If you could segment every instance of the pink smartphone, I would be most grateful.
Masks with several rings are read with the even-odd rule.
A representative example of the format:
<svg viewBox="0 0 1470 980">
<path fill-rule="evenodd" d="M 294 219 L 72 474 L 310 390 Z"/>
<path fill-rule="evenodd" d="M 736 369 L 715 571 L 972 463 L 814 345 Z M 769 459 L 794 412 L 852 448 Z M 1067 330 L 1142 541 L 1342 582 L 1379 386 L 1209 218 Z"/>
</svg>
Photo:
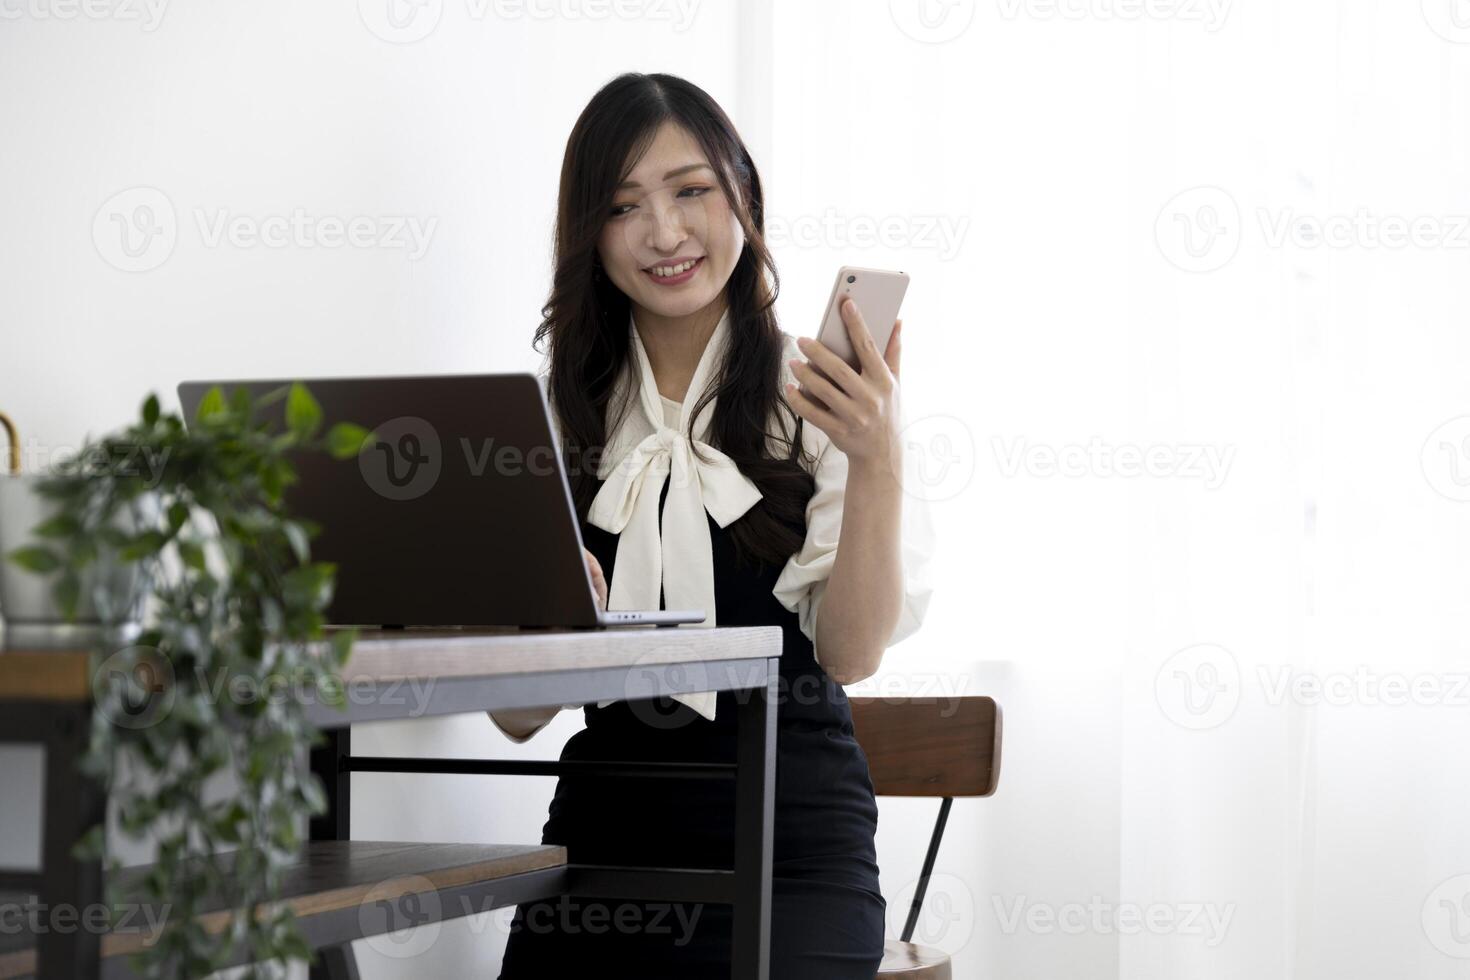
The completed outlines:
<svg viewBox="0 0 1470 980">
<path fill-rule="evenodd" d="M 844 266 L 839 269 L 817 337 L 818 341 L 838 355 L 855 370 L 861 373 L 861 361 L 851 343 L 847 326 L 842 317 L 841 304 L 848 296 L 853 299 L 880 353 L 886 350 L 910 278 L 905 272 Z M 812 368 L 825 379 L 832 380 L 812 361 Z M 815 398 L 802 386 L 802 394 Z"/>
</svg>

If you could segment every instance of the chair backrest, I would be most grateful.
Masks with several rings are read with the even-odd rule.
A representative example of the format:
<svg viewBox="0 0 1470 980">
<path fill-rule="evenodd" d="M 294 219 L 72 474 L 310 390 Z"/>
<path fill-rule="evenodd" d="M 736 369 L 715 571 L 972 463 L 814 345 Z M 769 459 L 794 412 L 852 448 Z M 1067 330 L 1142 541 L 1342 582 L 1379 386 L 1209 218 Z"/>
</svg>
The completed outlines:
<svg viewBox="0 0 1470 980">
<path fill-rule="evenodd" d="M 1002 735 L 1002 713 L 994 699 L 982 696 L 918 698 L 850 697 L 855 734 L 867 757 L 875 795 L 922 797 L 984 797 L 995 793 L 1000 770 Z"/>
</svg>

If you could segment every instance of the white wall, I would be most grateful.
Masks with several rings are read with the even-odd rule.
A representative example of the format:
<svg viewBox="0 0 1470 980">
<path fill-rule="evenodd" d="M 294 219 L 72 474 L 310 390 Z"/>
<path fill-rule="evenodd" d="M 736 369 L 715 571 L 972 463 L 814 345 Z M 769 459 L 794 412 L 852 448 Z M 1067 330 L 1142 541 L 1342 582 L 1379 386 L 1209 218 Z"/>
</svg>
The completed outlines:
<svg viewBox="0 0 1470 980">
<path fill-rule="evenodd" d="M 664 71 L 688 77 L 708 90 L 741 125 L 760 80 L 739 77 L 737 67 L 762 63 L 731 3 L 643 4 L 644 18 L 532 16 L 523 5 L 454 0 L 421 8 L 438 26 L 413 44 L 383 41 L 385 4 L 200 1 L 167 5 L 156 25 L 118 19 L 60 19 L 66 7 L 7 0 L 0 9 L 0 190 L 0 406 L 20 425 L 30 467 L 128 420 L 151 389 L 170 401 L 181 378 L 533 370 L 541 361 L 529 345 L 549 283 L 552 225 L 563 146 L 575 118 L 596 89 L 623 70 Z M 355 777 L 354 834 L 365 839 L 537 841 L 553 781 L 367 775 Z M 314 219 L 401 216 L 433 231 L 420 257 L 401 247 L 239 247 L 209 235 L 222 215 L 258 224 L 299 210 Z M 356 729 L 358 751 L 387 754 L 554 757 L 581 717 L 570 711 L 524 748 L 510 745 L 483 716 Z M 484 918 L 450 925 L 424 957 L 395 963 L 358 943 L 365 978 L 493 971 L 504 937 Z M 0 794 L 0 864 L 37 860 L 38 751 L 0 751 L 0 774 L 34 790 Z M 161 237 L 137 259 L 147 271 L 131 271 L 109 214 L 141 203 L 176 216 L 172 252 Z"/>
</svg>

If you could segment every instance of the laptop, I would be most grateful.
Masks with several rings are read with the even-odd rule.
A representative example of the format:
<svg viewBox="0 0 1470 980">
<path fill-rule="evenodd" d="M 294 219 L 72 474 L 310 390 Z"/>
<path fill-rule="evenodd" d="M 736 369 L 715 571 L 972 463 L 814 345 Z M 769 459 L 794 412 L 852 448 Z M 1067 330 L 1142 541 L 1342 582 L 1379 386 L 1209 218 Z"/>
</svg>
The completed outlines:
<svg viewBox="0 0 1470 980">
<path fill-rule="evenodd" d="M 537 376 L 525 372 L 508 374 L 301 379 L 323 410 L 322 432 L 336 422 L 353 422 L 374 432 L 356 459 L 334 460 L 325 451 L 292 454 L 299 479 L 284 492 L 284 504 L 290 514 L 320 527 L 311 547 L 313 560 L 336 563 L 338 573 L 326 620 L 333 625 L 391 626 L 499 626 L 592 628 L 640 625 L 668 626 L 705 621 L 706 610 L 602 610 L 597 604 L 564 463 L 553 439 L 550 409 Z M 218 384 L 227 395 L 242 385 L 255 397 L 292 383 L 288 380 L 186 381 L 177 386 L 186 424 L 193 425 L 197 407 L 209 389 Z M 284 426 L 284 398 L 261 410 L 261 419 Z"/>
</svg>

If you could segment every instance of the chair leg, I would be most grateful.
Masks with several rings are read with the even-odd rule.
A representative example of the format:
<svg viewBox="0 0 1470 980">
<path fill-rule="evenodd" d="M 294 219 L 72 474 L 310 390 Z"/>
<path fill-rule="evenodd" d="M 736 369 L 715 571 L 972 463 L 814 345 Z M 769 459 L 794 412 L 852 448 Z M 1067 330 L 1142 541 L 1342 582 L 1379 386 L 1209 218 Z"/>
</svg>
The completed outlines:
<svg viewBox="0 0 1470 980">
<path fill-rule="evenodd" d="M 930 878 L 953 799 L 944 796 L 939 812 L 912 901 L 908 917 L 900 939 L 908 944 L 916 926 L 928 883 Z"/>
<path fill-rule="evenodd" d="M 318 953 L 318 963 L 312 966 L 310 973 L 311 980 L 361 980 L 351 943 L 344 943 L 337 946 L 322 948 Z"/>
</svg>

